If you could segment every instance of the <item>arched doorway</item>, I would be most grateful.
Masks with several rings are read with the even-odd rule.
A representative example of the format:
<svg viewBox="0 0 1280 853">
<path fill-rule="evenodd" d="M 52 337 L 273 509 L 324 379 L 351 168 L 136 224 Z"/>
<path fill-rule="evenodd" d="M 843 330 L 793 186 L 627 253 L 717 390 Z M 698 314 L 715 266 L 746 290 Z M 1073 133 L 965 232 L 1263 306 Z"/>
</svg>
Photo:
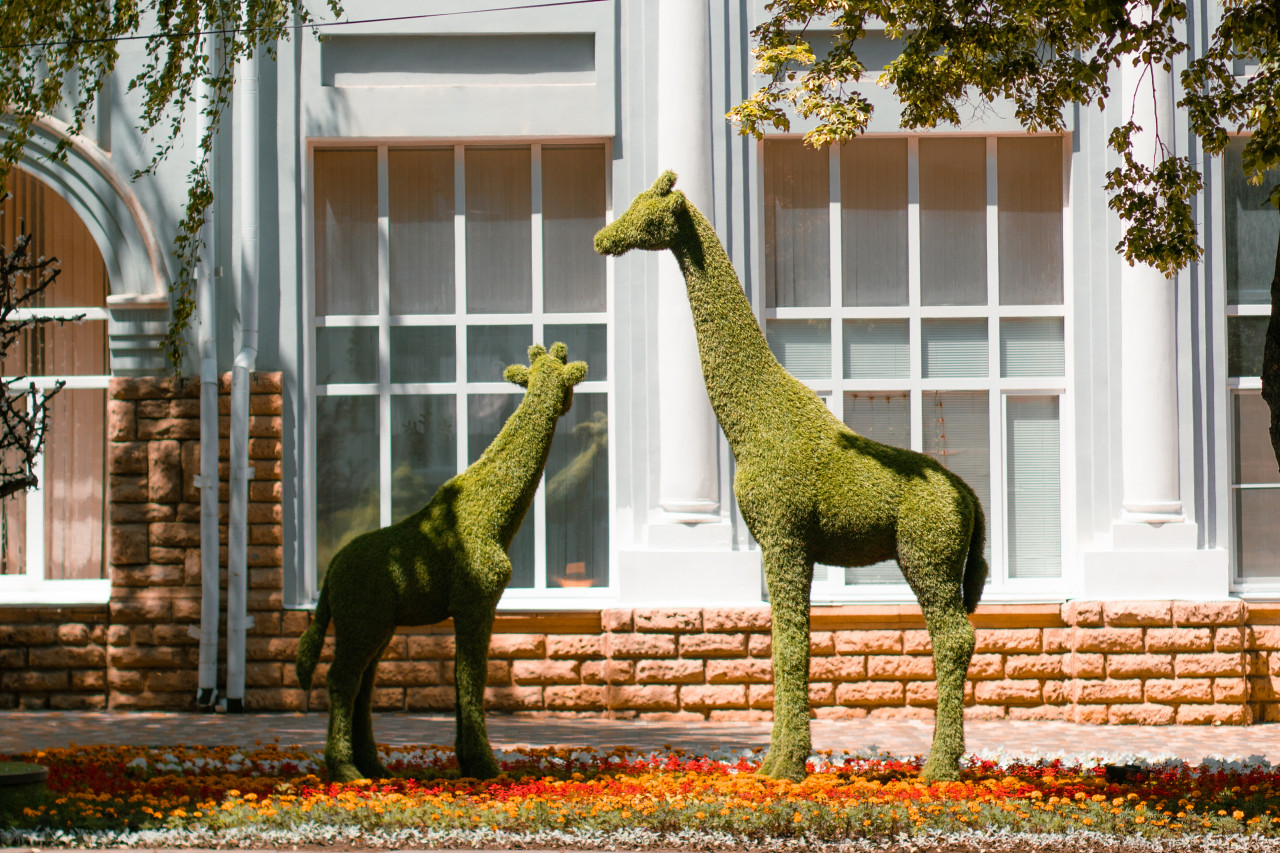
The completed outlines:
<svg viewBox="0 0 1280 853">
<path fill-rule="evenodd" d="M 0 588 L 10 600 L 84 601 L 102 598 L 105 591 L 106 391 L 108 383 L 107 310 L 108 276 L 101 252 L 84 223 L 66 201 L 34 176 L 15 168 L 7 181 L 11 196 L 0 205 L 0 244 L 10 249 L 23 231 L 32 234 L 30 255 L 58 258 L 61 272 L 56 282 L 41 295 L 35 314 L 50 317 L 85 316 L 79 323 L 43 324 L 28 330 L 0 367 L 5 379 L 24 375 L 39 388 L 49 388 L 61 380 L 66 384 L 50 404 L 50 425 L 39 467 L 39 487 L 0 502 Z"/>
</svg>

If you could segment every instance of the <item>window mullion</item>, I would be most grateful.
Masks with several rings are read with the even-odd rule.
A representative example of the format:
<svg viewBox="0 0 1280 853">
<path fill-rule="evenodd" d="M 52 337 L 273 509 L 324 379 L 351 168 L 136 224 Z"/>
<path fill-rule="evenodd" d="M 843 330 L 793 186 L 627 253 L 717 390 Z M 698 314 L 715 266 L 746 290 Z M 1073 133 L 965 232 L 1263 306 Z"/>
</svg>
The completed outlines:
<svg viewBox="0 0 1280 853">
<path fill-rule="evenodd" d="M 455 372 L 457 386 L 456 407 L 457 442 L 456 447 L 456 472 L 462 472 L 468 464 L 467 453 L 469 422 L 466 381 L 467 375 L 466 250 L 465 148 L 457 144 L 454 148 L 454 192 L 455 204 L 454 227 L 455 311 L 455 343 L 456 347 Z"/>
<path fill-rule="evenodd" d="M 923 421 L 921 337 L 921 322 L 920 318 L 921 296 L 920 190 L 919 183 L 919 137 L 913 136 L 908 138 L 907 178 L 908 190 L 908 214 L 907 218 L 908 236 L 908 291 L 910 390 L 909 397 L 910 419 L 910 448 L 918 452 L 923 451 Z"/>
<path fill-rule="evenodd" d="M 385 527 L 392 523 L 392 475 L 390 413 L 390 340 L 389 325 L 390 303 L 389 216 L 389 199 L 388 148 L 384 145 L 377 148 L 377 211 L 378 245 L 377 284 L 378 302 L 378 422 L 379 444 L 380 525 Z"/>
<path fill-rule="evenodd" d="M 542 180 L 541 144 L 532 144 L 530 160 L 531 166 L 531 298 L 533 341 L 549 346 L 553 342 L 545 340 L 543 308 L 544 310 Z M 547 540 L 545 478 L 544 474 L 540 479 L 533 506 L 534 536 L 534 590 L 545 590 L 547 573 L 546 548 Z"/>
<path fill-rule="evenodd" d="M 26 542 L 26 567 L 28 580 L 40 582 L 47 579 L 45 556 L 45 455 L 42 451 L 35 459 L 34 470 L 38 485 L 27 491 L 25 528 Z"/>
<path fill-rule="evenodd" d="M 830 325 L 832 394 L 827 406 L 838 420 L 843 420 L 843 325 L 842 316 L 843 286 L 842 210 L 840 162 L 841 145 L 830 145 L 829 150 L 829 203 L 830 257 L 829 264 L 830 298 L 828 317 Z"/>
</svg>

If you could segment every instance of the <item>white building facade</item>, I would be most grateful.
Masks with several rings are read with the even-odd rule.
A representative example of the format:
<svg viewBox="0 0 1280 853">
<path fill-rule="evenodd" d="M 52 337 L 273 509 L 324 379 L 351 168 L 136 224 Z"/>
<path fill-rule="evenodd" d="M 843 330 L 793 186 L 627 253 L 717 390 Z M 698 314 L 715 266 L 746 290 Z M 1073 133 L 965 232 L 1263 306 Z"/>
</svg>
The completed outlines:
<svg viewBox="0 0 1280 853">
<path fill-rule="evenodd" d="M 895 45 L 872 29 L 861 52 L 876 113 L 866 137 L 821 151 L 802 145 L 803 123 L 759 141 L 739 135 L 724 113 L 755 91 L 750 30 L 764 19 L 763 3 L 678 0 L 527 4 L 494 12 L 483 0 L 452 0 L 437 10 L 395 0 L 352 0 L 344 23 L 280 43 L 275 58 L 245 65 L 214 156 L 215 207 L 200 283 L 203 313 L 184 370 L 199 376 L 204 334 L 207 382 L 252 348 L 252 370 L 281 374 L 280 608 L 312 607 L 329 557 L 355 534 L 402 519 L 480 453 L 521 398 L 500 374 L 534 342 L 564 341 L 591 369 L 560 427 L 540 492 L 511 551 L 515 571 L 501 609 L 536 614 L 764 607 L 760 553 L 733 502 L 732 458 L 706 401 L 682 279 L 671 257 L 637 252 L 612 260 L 592 252 L 591 237 L 668 167 L 721 236 L 775 355 L 858 433 L 935 456 L 974 486 L 986 510 L 991 575 L 983 608 L 1141 601 L 1264 605 L 1280 599 L 1280 488 L 1258 381 L 1279 217 L 1242 178 L 1238 144 L 1222 158 L 1205 157 L 1174 106 L 1178 69 L 1155 78 L 1152 94 L 1163 139 L 1204 168 L 1205 190 L 1194 204 L 1205 258 L 1171 280 L 1116 255 L 1122 224 L 1106 205 L 1103 174 L 1115 164 L 1105 141 L 1131 97 L 1066 116 L 1066 133 L 1026 135 L 1001 103 L 976 108 L 960 128 L 904 133 L 893 96 L 873 84 Z M 136 138 L 125 82 L 141 51 L 125 45 L 114 87 L 65 165 L 39 157 L 60 129 L 52 116 L 21 170 L 76 213 L 103 259 L 105 292 L 82 297 L 101 330 L 102 364 L 42 370 L 98 397 L 82 415 L 92 427 L 109 377 L 162 375 L 155 348 L 169 316 L 170 253 L 191 149 L 180 147 L 154 177 L 128 181 L 150 150 Z M 103 604 L 113 595 L 107 545 L 66 571 L 46 547 L 69 522 L 46 510 L 80 475 L 68 475 L 8 512 L 0 599 L 14 607 Z M 914 601 L 895 564 L 817 570 L 814 607 L 851 614 Z M 111 521 L 89 501 L 80 515 L 98 515 L 96 542 L 109 541 Z M 1192 4 L 1190 28 L 1218 14 L 1211 4 Z M 1118 74 L 1115 92 L 1153 84 Z"/>
</svg>

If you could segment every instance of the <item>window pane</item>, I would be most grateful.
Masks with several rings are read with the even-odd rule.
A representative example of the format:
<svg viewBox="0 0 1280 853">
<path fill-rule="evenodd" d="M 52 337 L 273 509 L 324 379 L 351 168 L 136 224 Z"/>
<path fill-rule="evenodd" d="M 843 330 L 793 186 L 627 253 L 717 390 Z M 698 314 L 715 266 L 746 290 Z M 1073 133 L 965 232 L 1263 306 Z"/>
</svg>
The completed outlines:
<svg viewBox="0 0 1280 853">
<path fill-rule="evenodd" d="M 0 501 L 0 575 L 21 575 L 27 573 L 26 526 L 26 492 L 22 491 L 11 495 Z"/>
<path fill-rule="evenodd" d="M 1269 318 L 1265 316 L 1233 316 L 1227 318 L 1228 348 L 1228 375 L 1233 377 L 1246 376 L 1260 376 L 1261 372 L 1266 332 Z"/>
<path fill-rule="evenodd" d="M 975 491 L 986 513 L 988 532 L 993 528 L 989 508 L 990 489 L 989 400 L 987 391 L 962 391 L 938 392 L 926 391 L 923 400 L 923 451 L 936 459 L 958 475 Z M 988 535 L 983 555 L 990 556 L 990 536 Z"/>
<path fill-rule="evenodd" d="M 843 327 L 844 359 L 844 378 L 851 379 L 908 378 L 910 370 L 909 329 L 907 320 L 846 320 Z"/>
<path fill-rule="evenodd" d="M 108 289 L 106 268 L 99 248 L 84 222 L 67 201 L 39 179 L 19 168 L 13 168 L 6 181 L 9 197 L 0 203 L 0 244 L 11 250 L 24 229 L 29 235 L 27 259 L 56 258 L 61 271 L 55 283 L 29 303 L 28 307 L 71 307 L 84 306 L 103 307 Z M 19 287 L 24 290 L 30 285 L 20 278 Z M 106 370 L 76 372 L 102 374 Z"/>
<path fill-rule="evenodd" d="M 7 375 L 45 376 L 94 375 L 100 376 L 108 373 L 107 322 L 102 320 L 83 320 L 76 322 L 52 322 L 29 326 L 17 335 L 14 343 L 0 362 L 0 371 Z M 164 312 L 157 312 L 157 319 L 166 322 Z"/>
<path fill-rule="evenodd" d="M 1275 267 L 1277 236 L 1280 231 L 1280 219 L 1267 201 L 1270 188 L 1280 180 L 1280 169 L 1269 172 L 1261 185 L 1250 185 L 1244 176 L 1241 155 L 1246 140 L 1238 138 L 1232 140 L 1224 153 L 1226 271 L 1228 304 L 1268 304 L 1270 300 L 1270 286 Z"/>
<path fill-rule="evenodd" d="M 830 295 L 829 153 L 806 147 L 800 139 L 766 141 L 764 171 L 766 262 L 766 301 L 768 307 L 789 306 L 800 307 L 829 306 Z"/>
<path fill-rule="evenodd" d="M 986 258 L 986 195 L 985 140 L 978 138 L 923 139 L 919 143 L 921 295 L 923 305 L 978 305 L 987 303 Z"/>
<path fill-rule="evenodd" d="M 569 361 L 579 360 L 587 361 L 588 369 L 587 380 L 597 381 L 607 379 L 607 326 L 603 324 L 546 324 L 544 335 L 544 344 L 548 346 L 555 342 L 562 342 L 567 345 Z"/>
<path fill-rule="evenodd" d="M 1062 318 L 1013 318 L 1000 321 L 1001 375 L 1005 377 L 1060 377 L 1065 375 L 1064 327 Z"/>
<path fill-rule="evenodd" d="M 1055 578 L 1061 576 L 1061 506 L 1058 397 L 1054 396 L 1009 397 L 1006 402 L 1007 424 L 1007 502 L 1008 508 L 1009 578 Z"/>
<path fill-rule="evenodd" d="M 524 313 L 532 310 L 531 259 L 532 255 L 531 206 L 531 164 L 529 147 L 514 148 L 468 148 L 465 155 L 466 241 L 466 264 L 467 311 L 475 313 Z"/>
<path fill-rule="evenodd" d="M 1234 425 L 1235 465 L 1232 483 L 1280 483 L 1280 474 L 1269 438 L 1270 412 L 1260 394 L 1256 392 L 1244 392 L 1233 395 L 1234 409 Z"/>
<path fill-rule="evenodd" d="M 86 226 L 68 202 L 34 176 L 15 168 L 8 177 L 9 197 L 0 202 L 0 246 L 12 248 L 23 231 L 28 233 L 27 259 L 56 258 L 58 263 L 49 268 L 60 270 L 55 282 L 25 305 L 29 308 L 52 307 L 104 307 L 108 290 L 106 267 L 98 246 Z M 8 375 L 103 375 L 107 373 L 107 323 L 101 319 L 62 323 L 52 322 L 28 327 L 11 346 L 1 369 Z M 32 277 L 22 274 L 14 283 L 21 293 L 38 282 Z M 156 310 L 145 319 L 168 324 L 168 310 Z"/>
<path fill-rule="evenodd" d="M 316 329 L 316 382 L 321 385 L 343 383 L 372 383 L 378 381 L 378 329 L 371 327 L 322 327 Z"/>
<path fill-rule="evenodd" d="M 608 439 L 607 396 L 599 393 L 576 393 L 570 411 L 560 419 L 545 470 L 547 525 L 547 587 L 599 587 L 608 585 L 608 524 L 609 518 L 607 446 Z"/>
<path fill-rule="evenodd" d="M 454 154 L 452 148 L 437 149 L 390 149 L 388 153 L 389 187 L 389 214 L 390 310 L 392 314 L 428 314 L 453 312 L 455 303 L 454 236 L 455 199 L 454 194 Z"/>
<path fill-rule="evenodd" d="M 523 398 L 522 394 L 495 394 L 491 395 L 469 395 L 468 400 L 468 464 L 474 463 L 494 439 L 508 418 L 516 409 Z M 514 570 L 508 588 L 530 588 L 534 586 L 534 531 L 533 510 L 531 506 L 508 552 Z"/>
<path fill-rule="evenodd" d="M 870 392 L 845 392 L 842 419 L 853 430 L 860 435 L 881 443 L 898 447 L 910 447 L 910 398 L 907 392 L 874 393 Z M 843 568 L 845 585 L 864 584 L 906 583 L 896 560 L 890 559 L 868 566 Z M 836 567 L 830 567 L 828 571 L 841 571 Z"/>
<path fill-rule="evenodd" d="M 769 320 L 766 326 L 768 344 L 778 361 L 796 378 L 810 380 L 831 379 L 831 353 L 830 326 L 828 321 L 788 320 Z"/>
<path fill-rule="evenodd" d="M 507 366 L 517 363 L 528 364 L 528 349 L 532 342 L 532 325 L 503 325 L 499 326 L 469 326 L 467 330 L 467 380 L 473 382 L 504 382 L 503 374 Z"/>
<path fill-rule="evenodd" d="M 1235 512 L 1238 572 L 1242 580 L 1274 579 L 1280 577 L 1280 526 L 1275 523 L 1280 514 L 1280 489 L 1236 489 L 1235 494 Z"/>
<path fill-rule="evenodd" d="M 390 348 L 391 358 L 390 381 L 394 383 L 439 382 L 452 382 L 456 380 L 456 336 L 454 326 L 392 326 L 390 330 Z"/>
<path fill-rule="evenodd" d="M 605 258 L 593 249 L 594 234 L 605 225 L 605 174 L 606 166 L 604 145 L 544 146 L 542 150 L 543 272 L 544 307 L 547 312 L 581 312 L 606 310 L 605 281 Z"/>
<path fill-rule="evenodd" d="M 904 448 L 910 448 L 910 402 L 908 392 L 845 392 L 844 397 L 844 410 L 843 419 L 846 425 L 860 435 L 883 444 Z"/>
<path fill-rule="evenodd" d="M 317 478 L 316 507 L 317 566 L 321 581 L 334 554 L 355 536 L 380 527 L 378 421 L 377 398 L 373 396 L 318 396 L 316 401 L 317 444 L 316 453 Z"/>
<path fill-rule="evenodd" d="M 106 391 L 100 390 L 78 390 L 65 388 L 50 401 L 49 413 L 51 425 L 45 443 L 43 485 L 45 492 L 45 545 L 46 577 L 50 579 L 98 579 L 106 576 L 103 558 L 104 527 Z"/>
<path fill-rule="evenodd" d="M 456 473 L 457 448 L 456 423 L 456 398 L 451 395 L 391 396 L 392 522 L 397 522 L 424 506 L 440 486 Z"/>
<path fill-rule="evenodd" d="M 1061 137 L 998 138 L 997 145 L 1000 303 L 1004 305 L 1059 304 L 1063 303 L 1062 194 L 1062 161 L 1063 143 Z"/>
<path fill-rule="evenodd" d="M 317 315 L 372 314 L 377 313 L 378 239 L 377 212 L 377 156 L 375 150 L 317 150 L 314 155 L 316 204 L 315 233 L 316 292 L 315 307 Z"/>
<path fill-rule="evenodd" d="M 905 139 L 859 139 L 842 145 L 840 162 L 843 302 L 847 306 L 905 306 L 908 299 L 907 196 L 907 143 Z"/>
<path fill-rule="evenodd" d="M 973 377 L 986 377 L 988 373 L 987 321 L 983 319 L 936 319 L 922 321 L 921 327 L 922 343 L 922 370 L 924 378 Z"/>
</svg>

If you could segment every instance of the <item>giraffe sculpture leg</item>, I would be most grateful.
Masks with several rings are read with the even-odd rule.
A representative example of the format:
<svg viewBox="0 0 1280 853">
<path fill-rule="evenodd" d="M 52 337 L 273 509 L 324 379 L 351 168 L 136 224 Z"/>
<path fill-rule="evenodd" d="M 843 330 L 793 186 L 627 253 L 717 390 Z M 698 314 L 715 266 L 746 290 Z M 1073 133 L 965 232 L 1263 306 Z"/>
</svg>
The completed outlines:
<svg viewBox="0 0 1280 853">
<path fill-rule="evenodd" d="M 382 762 L 378 752 L 372 725 L 372 702 L 377 666 L 388 644 L 385 641 L 375 654 L 364 672 L 354 705 L 352 724 L 352 759 L 356 767 L 365 778 L 384 778 L 391 775 Z"/>
<path fill-rule="evenodd" d="M 809 644 L 810 590 L 814 564 L 805 557 L 802 548 L 795 543 L 763 545 L 765 571 L 772 613 L 772 656 L 774 676 L 774 719 L 769 750 L 759 772 L 769 777 L 802 780 L 807 775 L 806 761 L 811 753 L 808 686 L 810 649 Z"/>
<path fill-rule="evenodd" d="M 382 638 L 351 632 L 345 636 L 352 638 L 347 644 L 338 643 L 335 648 L 335 656 L 327 677 L 330 704 L 328 734 L 325 756 L 331 782 L 347 782 L 366 777 L 364 771 L 357 764 L 355 731 L 358 725 L 369 725 L 369 741 L 372 741 L 371 721 L 366 724 L 358 722 L 359 695 L 367 677 L 370 700 L 372 692 L 372 672 L 376 665 L 378 655 L 386 643 Z"/>
<path fill-rule="evenodd" d="M 462 776 L 482 779 L 496 777 L 500 771 L 488 740 L 484 714 L 483 700 L 487 676 L 488 652 L 494 617 L 494 606 L 481 603 L 466 617 L 460 614 L 455 619 L 456 645 L 455 683 L 456 697 L 456 730 L 455 751 Z"/>
<path fill-rule="evenodd" d="M 975 632 L 961 602 L 957 600 L 943 603 L 930 602 L 922 606 L 933 649 L 937 698 L 933 744 L 920 777 L 929 780 L 953 780 L 959 778 L 959 763 L 964 753 L 963 704 L 964 682 L 975 645 Z"/>
</svg>

